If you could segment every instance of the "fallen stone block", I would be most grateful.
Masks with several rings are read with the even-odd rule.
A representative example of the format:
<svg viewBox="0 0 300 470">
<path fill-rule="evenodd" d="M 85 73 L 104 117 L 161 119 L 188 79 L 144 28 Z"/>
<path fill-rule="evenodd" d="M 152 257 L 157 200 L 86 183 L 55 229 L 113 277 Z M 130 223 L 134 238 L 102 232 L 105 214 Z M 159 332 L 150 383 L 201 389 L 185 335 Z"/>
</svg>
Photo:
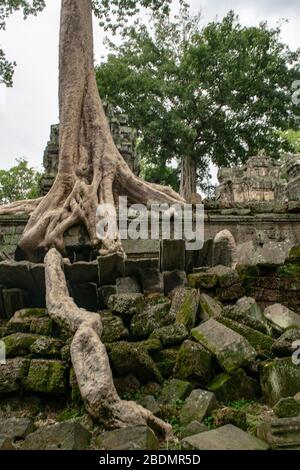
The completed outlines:
<svg viewBox="0 0 300 470">
<path fill-rule="evenodd" d="M 291 327 L 300 327 L 300 316 L 288 308 L 283 305 L 279 304 L 275 304 L 268 307 L 264 310 L 264 314 L 267 319 L 276 326 L 284 330 Z"/>
<path fill-rule="evenodd" d="M 89 431 L 78 422 L 75 419 L 52 425 L 43 427 L 32 433 L 27 436 L 23 444 L 22 449 L 27 450 L 85 450 L 89 445 L 91 436 Z"/>
<path fill-rule="evenodd" d="M 0 418 L 0 433 L 6 437 L 13 439 L 21 439 L 26 437 L 30 433 L 34 431 L 34 427 L 33 422 L 29 418 L 19 417 L 20 418 L 14 417 L 8 418 Z"/>
<path fill-rule="evenodd" d="M 105 450 L 154 450 L 158 448 L 158 440 L 153 431 L 149 427 L 143 426 L 130 426 L 130 427 L 119 429 L 112 431 L 105 432 L 101 435 L 96 438 L 96 445 L 98 449 Z"/>
<path fill-rule="evenodd" d="M 211 352 L 217 359 L 222 368 L 227 372 L 231 372 L 240 367 L 246 366 L 255 360 L 257 354 L 255 350 L 245 338 L 232 330 L 213 319 L 211 319 L 192 329 L 191 333 L 193 337 Z"/>
<path fill-rule="evenodd" d="M 294 364 L 291 357 L 282 358 L 262 363 L 260 369 L 260 379 L 263 396 L 268 403 L 272 405 L 278 402 L 281 398 L 294 396 L 300 389 L 300 369 L 299 365 Z"/>
<path fill-rule="evenodd" d="M 218 407 L 218 404 L 215 395 L 211 392 L 199 389 L 197 389 L 192 391 L 188 398 L 186 400 L 183 406 L 180 411 L 179 416 L 181 425 L 185 426 L 195 420 L 200 422 L 214 410 Z"/>
<path fill-rule="evenodd" d="M 267 442 L 271 448 L 280 449 L 294 449 L 292 448 L 300 449 L 300 417 L 292 417 L 290 418 L 282 418 L 270 420 L 264 422 L 258 427 L 257 432 L 257 436 L 261 439 Z"/>
<path fill-rule="evenodd" d="M 27 374 L 30 364 L 30 360 L 23 358 L 14 358 L 12 359 L 7 359 L 6 364 L 0 364 L 0 393 L 3 394 L 20 391 L 19 390 L 21 386 L 21 382 Z"/>
<path fill-rule="evenodd" d="M 48 393 L 58 394 L 65 393 L 67 384 L 66 377 L 67 369 L 65 365 L 62 361 L 56 360 L 32 359 L 30 365 L 28 375 L 23 382 L 25 390 L 33 392 Z"/>
<path fill-rule="evenodd" d="M 230 424 L 228 424 L 217 429 L 187 437 L 183 439 L 182 444 L 183 448 L 187 450 L 267 450 L 270 446 L 261 440 Z"/>
</svg>

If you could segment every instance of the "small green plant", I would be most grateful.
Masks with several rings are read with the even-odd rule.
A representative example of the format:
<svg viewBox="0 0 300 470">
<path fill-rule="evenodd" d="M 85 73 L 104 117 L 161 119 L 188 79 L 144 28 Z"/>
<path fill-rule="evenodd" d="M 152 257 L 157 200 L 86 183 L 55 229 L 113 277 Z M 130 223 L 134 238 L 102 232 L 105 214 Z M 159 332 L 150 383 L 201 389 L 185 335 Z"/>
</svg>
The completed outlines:
<svg viewBox="0 0 300 470">
<path fill-rule="evenodd" d="M 249 400 L 241 399 L 232 402 L 228 404 L 228 407 L 235 408 L 233 409 L 240 410 L 244 410 L 242 409 L 249 407 L 247 406 L 252 405 L 255 403 L 253 400 Z"/>
<path fill-rule="evenodd" d="M 214 425 L 214 420 L 212 415 L 208 415 L 210 416 L 206 416 L 203 420 L 203 424 L 205 424 L 209 429 L 213 429 Z"/>
<path fill-rule="evenodd" d="M 78 418 L 84 415 L 85 411 L 85 409 L 83 405 L 82 406 L 74 405 L 68 405 L 67 407 L 63 409 L 59 415 L 57 417 L 57 421 L 61 422 L 66 421 L 72 419 Z"/>
<path fill-rule="evenodd" d="M 285 278 L 298 277 L 300 276 L 300 267 L 294 264 L 287 264 L 280 266 L 277 271 L 277 276 L 281 278 Z"/>
</svg>

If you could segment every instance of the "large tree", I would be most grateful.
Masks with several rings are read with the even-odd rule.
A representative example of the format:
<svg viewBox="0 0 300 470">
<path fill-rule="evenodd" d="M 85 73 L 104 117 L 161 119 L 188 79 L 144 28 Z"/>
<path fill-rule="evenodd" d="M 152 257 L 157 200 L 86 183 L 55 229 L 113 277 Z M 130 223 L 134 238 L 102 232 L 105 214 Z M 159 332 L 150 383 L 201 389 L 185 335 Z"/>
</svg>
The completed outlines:
<svg viewBox="0 0 300 470">
<path fill-rule="evenodd" d="M 130 203 L 167 202 L 171 203 L 184 201 L 169 188 L 145 182 L 137 178 L 128 167 L 113 141 L 100 98 L 95 78 L 94 65 L 92 19 L 92 6 L 99 17 L 103 19 L 117 13 L 119 23 L 125 14 L 134 15 L 140 6 L 155 9 L 160 8 L 167 4 L 167 0 L 143 0 L 137 1 L 117 0 L 103 1 L 79 0 L 62 0 L 60 32 L 59 61 L 59 114 L 60 118 L 59 149 L 59 163 L 58 174 L 50 191 L 44 198 L 11 205 L 0 209 L 0 213 L 17 212 L 25 212 L 31 215 L 20 242 L 20 247 L 29 260 L 35 260 L 37 251 L 54 247 L 63 252 L 64 246 L 64 234 L 67 229 L 76 224 L 82 224 L 86 227 L 92 244 L 98 247 L 100 243 L 96 233 L 97 217 L 97 209 L 101 203 L 114 205 L 118 195 L 127 195 Z M 117 232 L 114 239 L 107 237 L 101 240 L 101 255 L 116 253 L 123 255 L 123 249 Z M 30 2 L 5 0 L 6 13 L 10 12 L 9 5 L 17 4 L 28 10 Z M 32 8 L 41 8 L 44 2 L 32 1 Z M 102 212 L 100 218 L 109 219 L 110 213 Z"/>
<path fill-rule="evenodd" d="M 277 131 L 295 126 L 295 114 L 299 113 L 299 108 L 292 103 L 291 94 L 293 80 L 299 77 L 298 63 L 300 51 L 292 52 L 280 39 L 280 27 L 272 30 L 265 22 L 256 27 L 246 27 L 240 24 L 239 18 L 231 11 L 222 19 L 203 26 L 198 15 L 192 15 L 183 3 L 179 15 L 161 15 L 159 11 L 154 13 L 150 21 L 126 29 L 122 43 L 108 42 L 110 53 L 107 58 L 97 69 L 97 80 L 100 92 L 112 106 L 120 109 L 128 115 L 131 124 L 137 128 L 140 134 L 140 151 L 143 157 L 159 168 L 175 158 L 181 167 L 181 193 L 187 200 L 203 181 L 210 162 L 220 166 L 243 163 L 250 156 L 262 149 L 277 157 L 282 149 L 288 149 L 288 142 Z"/>
<path fill-rule="evenodd" d="M 41 173 L 33 168 L 28 166 L 28 161 L 24 158 L 16 160 L 16 165 L 7 170 L 0 170 L 0 204 L 5 204 L 19 200 L 36 198 L 39 194 L 40 188 Z"/>
<path fill-rule="evenodd" d="M 168 0 L 61 0 L 61 13 L 59 57 L 59 103 L 60 125 L 58 174 L 50 191 L 45 197 L 30 201 L 21 201 L 0 208 L 0 214 L 17 213 L 28 213 L 30 217 L 20 242 L 20 247 L 30 260 L 35 260 L 37 250 L 48 250 L 45 260 L 47 297 L 46 301 L 49 315 L 74 335 L 71 347 L 72 360 L 80 390 L 87 408 L 91 414 L 111 427 L 147 423 L 166 433 L 171 429 L 148 411 L 134 403 L 120 400 L 113 383 L 106 350 L 101 340 L 102 326 L 100 316 L 78 308 L 69 296 L 63 271 L 61 253 L 64 249 L 64 232 L 75 224 L 82 224 L 86 227 L 92 243 L 99 247 L 100 242 L 96 235 L 97 209 L 101 203 L 115 204 L 118 195 L 127 195 L 130 202 L 148 203 L 152 201 L 173 203 L 183 201 L 172 189 L 140 181 L 130 170 L 114 144 L 99 95 L 94 70 L 92 16 L 93 9 L 100 18 L 105 20 L 115 14 L 120 22 L 125 14 L 134 15 L 140 7 L 161 8 L 168 6 Z M 42 9 L 44 1 L 3 0 L 0 9 L 0 18 L 5 22 L 5 16 L 17 9 L 23 8 L 25 13 Z M 101 242 L 101 255 L 124 254 L 117 232 L 114 238 L 108 237 Z M 100 217 L 106 217 L 111 214 L 102 212 Z"/>
</svg>

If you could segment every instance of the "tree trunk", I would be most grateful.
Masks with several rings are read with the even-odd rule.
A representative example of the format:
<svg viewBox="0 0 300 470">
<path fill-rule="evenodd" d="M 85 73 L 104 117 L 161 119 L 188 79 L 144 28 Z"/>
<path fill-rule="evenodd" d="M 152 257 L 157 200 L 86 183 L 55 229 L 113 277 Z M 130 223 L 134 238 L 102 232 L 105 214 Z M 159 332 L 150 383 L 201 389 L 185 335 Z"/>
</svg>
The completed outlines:
<svg viewBox="0 0 300 470">
<path fill-rule="evenodd" d="M 190 156 L 186 156 L 182 158 L 181 167 L 181 173 L 180 190 L 180 194 L 185 201 L 190 202 L 193 194 L 197 192 L 197 179 L 196 166 L 194 160 Z"/>
<path fill-rule="evenodd" d="M 123 249 L 117 232 L 114 239 L 107 238 L 99 242 L 96 232 L 98 204 L 107 203 L 115 205 L 117 195 L 126 195 L 131 203 L 167 202 L 172 203 L 185 201 L 171 189 L 139 180 L 129 168 L 114 144 L 99 95 L 94 70 L 93 55 L 92 0 L 62 0 L 61 11 L 59 60 L 59 105 L 60 121 L 59 164 L 57 177 L 50 191 L 42 200 L 35 201 L 23 208 L 21 203 L 16 206 L 5 206 L 0 209 L 0 214 L 15 212 L 31 212 L 31 216 L 21 239 L 20 247 L 30 260 L 35 261 L 37 251 L 44 250 L 54 247 L 60 251 L 64 251 L 64 234 L 67 229 L 76 224 L 84 224 L 87 229 L 92 245 L 99 246 L 101 255 L 116 253 L 123 257 Z M 101 217 L 109 218 L 109 213 L 102 213 Z"/>
<path fill-rule="evenodd" d="M 101 318 L 99 314 L 86 311 L 77 307 L 73 300 L 69 295 L 66 280 L 64 275 L 62 258 L 56 249 L 50 249 L 45 258 L 46 303 L 49 315 L 55 322 L 73 335 L 71 346 L 71 357 L 79 388 L 87 411 L 99 422 L 107 428 L 118 428 L 133 425 L 148 425 L 154 430 L 160 432 L 165 438 L 172 435 L 172 427 L 153 415 L 150 411 L 145 409 L 132 401 L 125 401 L 120 399 L 114 385 L 106 348 L 101 341 L 102 327 Z"/>
</svg>

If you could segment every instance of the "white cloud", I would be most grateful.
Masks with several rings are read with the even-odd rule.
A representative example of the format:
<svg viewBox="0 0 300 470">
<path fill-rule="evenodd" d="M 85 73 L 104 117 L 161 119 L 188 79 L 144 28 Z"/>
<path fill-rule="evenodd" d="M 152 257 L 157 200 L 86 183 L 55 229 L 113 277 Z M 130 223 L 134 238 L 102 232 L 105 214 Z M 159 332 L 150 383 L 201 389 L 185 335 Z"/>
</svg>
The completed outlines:
<svg viewBox="0 0 300 470">
<path fill-rule="evenodd" d="M 26 156 L 34 166 L 41 166 L 43 153 L 49 134 L 50 125 L 58 121 L 58 101 L 57 97 L 58 79 L 58 39 L 60 0 L 51 0 L 42 14 L 24 21 L 21 15 L 16 15 L 9 19 L 6 31 L 0 34 L 0 41 L 9 58 L 17 61 L 18 65 L 16 70 L 13 88 L 6 90 L 0 86 L 0 167 L 9 168 L 17 157 Z M 300 6 L 296 0 L 286 0 L 283 5 L 280 0 L 259 0 L 248 2 L 237 0 L 201 0 L 190 0 L 194 10 L 202 9 L 203 24 L 217 17 L 222 18 L 230 9 L 234 9 L 240 16 L 241 20 L 244 24 L 257 24 L 262 20 L 267 19 L 273 27 L 280 18 L 288 18 L 290 22 L 283 26 L 283 39 L 293 48 L 298 47 L 298 32 L 300 25 Z M 104 35 L 100 28 L 95 25 L 95 56 L 98 61 L 103 52 L 102 43 Z"/>
</svg>

